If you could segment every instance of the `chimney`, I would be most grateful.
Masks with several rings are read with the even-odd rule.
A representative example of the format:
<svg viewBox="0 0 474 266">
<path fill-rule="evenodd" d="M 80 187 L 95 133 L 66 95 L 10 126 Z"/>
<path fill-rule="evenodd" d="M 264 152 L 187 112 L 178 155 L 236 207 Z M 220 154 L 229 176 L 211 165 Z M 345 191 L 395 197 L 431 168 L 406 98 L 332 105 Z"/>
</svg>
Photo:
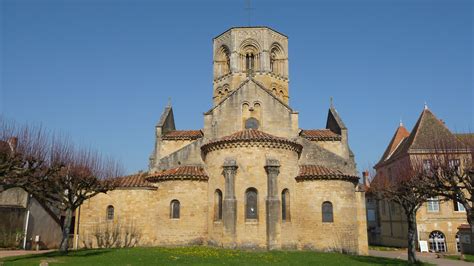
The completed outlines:
<svg viewBox="0 0 474 266">
<path fill-rule="evenodd" d="M 17 147 L 18 143 L 18 138 L 16 137 L 12 137 L 8 139 L 8 143 L 12 152 L 16 152 Z"/>
<path fill-rule="evenodd" d="M 369 176 L 369 172 L 370 171 L 366 170 L 362 172 L 363 178 L 363 183 L 366 187 L 370 187 Z"/>
</svg>

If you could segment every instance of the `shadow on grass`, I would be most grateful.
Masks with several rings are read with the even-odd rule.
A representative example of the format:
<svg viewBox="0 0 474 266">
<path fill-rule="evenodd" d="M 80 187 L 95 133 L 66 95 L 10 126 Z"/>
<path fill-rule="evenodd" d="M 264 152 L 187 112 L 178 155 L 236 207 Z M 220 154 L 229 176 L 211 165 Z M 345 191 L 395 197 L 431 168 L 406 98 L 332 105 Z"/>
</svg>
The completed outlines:
<svg viewBox="0 0 474 266">
<path fill-rule="evenodd" d="M 38 258 L 46 258 L 67 257 L 86 257 L 97 256 L 105 254 L 111 252 L 111 250 L 105 249 L 97 249 L 93 250 L 87 250 L 71 251 L 66 254 L 56 251 L 47 253 L 21 256 L 11 257 L 4 258 L 1 262 L 9 262 L 25 260 L 33 259 Z"/>
<path fill-rule="evenodd" d="M 407 261 L 398 259 L 387 258 L 368 256 L 350 256 L 352 260 L 364 263 L 371 264 L 390 265 L 407 265 L 408 263 Z M 428 264 L 424 264 L 420 262 L 417 263 L 413 265 L 430 265 Z"/>
</svg>

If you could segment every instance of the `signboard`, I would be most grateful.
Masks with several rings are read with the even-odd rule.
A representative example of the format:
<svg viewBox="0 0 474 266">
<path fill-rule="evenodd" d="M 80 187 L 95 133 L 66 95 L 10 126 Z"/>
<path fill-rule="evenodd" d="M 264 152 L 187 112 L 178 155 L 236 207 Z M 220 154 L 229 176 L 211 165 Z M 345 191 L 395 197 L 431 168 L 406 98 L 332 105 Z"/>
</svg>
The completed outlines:
<svg viewBox="0 0 474 266">
<path fill-rule="evenodd" d="M 420 251 L 421 252 L 429 252 L 428 247 L 428 242 L 426 241 L 419 241 Z"/>
</svg>

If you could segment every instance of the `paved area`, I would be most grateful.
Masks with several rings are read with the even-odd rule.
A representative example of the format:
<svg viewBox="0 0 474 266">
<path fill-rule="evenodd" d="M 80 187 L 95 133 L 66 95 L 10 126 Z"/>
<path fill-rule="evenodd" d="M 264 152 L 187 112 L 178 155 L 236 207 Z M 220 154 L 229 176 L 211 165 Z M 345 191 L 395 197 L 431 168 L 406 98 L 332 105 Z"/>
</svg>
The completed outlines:
<svg viewBox="0 0 474 266">
<path fill-rule="evenodd" d="M 35 254 L 39 254 L 46 253 L 54 251 L 55 250 L 42 250 L 38 251 L 26 250 L 0 250 L 0 258 L 14 256 L 26 255 Z"/>
<path fill-rule="evenodd" d="M 425 262 L 437 265 L 444 266 L 468 266 L 466 265 L 473 266 L 474 263 L 467 262 L 463 261 L 447 259 L 439 258 L 436 257 L 436 254 L 432 253 L 423 253 L 417 252 L 417 259 Z M 400 259 L 407 260 L 407 250 L 391 251 L 385 251 L 369 250 L 369 255 L 374 256 L 380 257 L 395 258 Z"/>
</svg>

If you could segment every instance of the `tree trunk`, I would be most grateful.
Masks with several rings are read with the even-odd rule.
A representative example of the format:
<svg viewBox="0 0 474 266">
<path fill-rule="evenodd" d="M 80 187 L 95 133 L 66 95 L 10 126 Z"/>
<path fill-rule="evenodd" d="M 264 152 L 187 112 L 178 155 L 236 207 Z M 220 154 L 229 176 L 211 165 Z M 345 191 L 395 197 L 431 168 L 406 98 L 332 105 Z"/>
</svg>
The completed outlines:
<svg viewBox="0 0 474 266">
<path fill-rule="evenodd" d="M 63 228 L 62 233 L 62 240 L 60 246 L 60 252 L 63 253 L 67 253 L 68 251 L 68 244 L 70 227 L 72 219 L 73 210 L 69 208 L 66 210 Z"/>
<path fill-rule="evenodd" d="M 472 229 L 472 224 L 474 220 L 474 213 L 471 208 L 465 208 L 466 213 L 467 217 L 467 220 L 469 224 L 471 227 Z"/>
<path fill-rule="evenodd" d="M 412 211 L 413 212 L 407 213 L 408 229 L 408 251 L 407 249 L 408 255 L 408 261 L 411 265 L 412 264 L 416 263 L 417 259 L 416 258 L 416 212 Z"/>
</svg>

